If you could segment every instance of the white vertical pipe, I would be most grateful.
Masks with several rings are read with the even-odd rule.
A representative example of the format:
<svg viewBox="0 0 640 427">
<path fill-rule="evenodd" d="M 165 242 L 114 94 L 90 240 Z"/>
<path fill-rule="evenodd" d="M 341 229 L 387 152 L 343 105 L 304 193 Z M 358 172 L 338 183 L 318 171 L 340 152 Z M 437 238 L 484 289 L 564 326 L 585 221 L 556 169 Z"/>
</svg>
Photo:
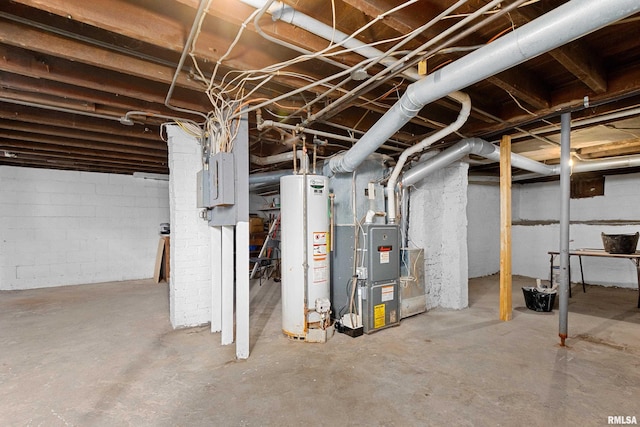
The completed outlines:
<svg viewBox="0 0 640 427">
<path fill-rule="evenodd" d="M 222 304 L 221 300 L 222 294 L 222 231 L 221 227 L 209 227 L 210 233 L 211 263 L 211 332 L 220 332 L 222 325 L 222 317 L 221 310 Z"/>
<path fill-rule="evenodd" d="M 235 300 L 236 306 L 236 357 L 239 359 L 247 359 L 249 356 L 249 304 L 249 276 L 248 272 L 249 260 L 249 225 L 248 221 L 241 221 L 236 224 L 236 271 L 235 275 L 236 279 L 236 296 Z"/>
<path fill-rule="evenodd" d="M 561 116 L 561 147 L 560 170 L 560 192 L 561 196 L 560 229 L 560 273 L 559 296 L 559 336 L 561 340 L 561 345 L 564 346 L 568 328 L 568 304 L 570 280 L 569 275 L 569 249 L 570 227 L 570 176 L 571 172 L 570 159 L 570 147 L 571 113 L 563 113 Z"/>
<path fill-rule="evenodd" d="M 222 286 L 221 290 L 222 308 L 222 324 L 221 345 L 227 345 L 233 343 L 234 339 L 233 333 L 234 329 L 234 236 L 234 226 L 222 226 L 222 253 L 221 257 L 222 263 Z"/>
<path fill-rule="evenodd" d="M 446 127 L 426 138 L 417 144 L 405 150 L 398 159 L 397 163 L 390 176 L 386 188 L 386 192 L 388 200 L 387 217 L 389 223 L 393 225 L 396 221 L 396 200 L 395 195 L 397 180 L 407 160 L 410 156 L 423 150 L 439 140 L 458 130 L 466 121 L 471 111 L 471 102 L 470 98 L 467 94 L 460 92 L 454 92 L 448 95 L 453 99 L 461 103 L 462 107 L 456 120 Z"/>
</svg>

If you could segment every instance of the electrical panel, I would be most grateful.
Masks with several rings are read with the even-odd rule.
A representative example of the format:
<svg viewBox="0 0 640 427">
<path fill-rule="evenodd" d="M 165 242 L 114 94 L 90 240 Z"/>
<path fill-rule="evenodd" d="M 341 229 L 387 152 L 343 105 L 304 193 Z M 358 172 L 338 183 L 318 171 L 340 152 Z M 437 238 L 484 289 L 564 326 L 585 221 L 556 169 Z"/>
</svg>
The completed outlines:
<svg viewBox="0 0 640 427">
<path fill-rule="evenodd" d="M 235 204 L 235 186 L 234 157 L 233 153 L 217 153 L 209 158 L 208 169 L 203 169 L 197 173 L 197 207 L 210 209 L 220 206 L 230 206 Z"/>
<path fill-rule="evenodd" d="M 233 153 L 220 152 L 212 156 L 209 161 L 210 189 L 209 187 L 210 197 L 210 201 L 211 207 L 233 205 L 235 202 L 235 184 L 234 161 L 234 157 Z"/>
</svg>

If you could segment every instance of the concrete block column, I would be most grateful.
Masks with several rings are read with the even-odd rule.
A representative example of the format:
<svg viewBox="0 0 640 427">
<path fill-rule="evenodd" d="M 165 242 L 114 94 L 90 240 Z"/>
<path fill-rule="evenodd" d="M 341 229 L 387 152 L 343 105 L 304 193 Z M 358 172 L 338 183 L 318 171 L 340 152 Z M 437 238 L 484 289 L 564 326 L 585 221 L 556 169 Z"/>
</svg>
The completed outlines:
<svg viewBox="0 0 640 427">
<path fill-rule="evenodd" d="M 200 146 L 195 138 L 186 134 L 176 126 L 167 126 L 170 174 L 169 188 L 170 200 L 171 244 L 170 319 L 174 328 L 193 326 L 209 323 L 211 319 L 211 297 L 210 232 L 207 221 L 200 218 L 197 203 L 197 183 L 196 174 L 202 167 Z"/>
<path fill-rule="evenodd" d="M 425 272 L 427 308 L 439 307 L 460 309 L 468 307 L 468 265 L 467 242 L 467 223 L 466 212 L 468 179 L 467 181 L 468 163 L 459 162 L 430 175 L 413 187 L 411 191 L 408 234 L 411 244 L 425 249 Z"/>
</svg>

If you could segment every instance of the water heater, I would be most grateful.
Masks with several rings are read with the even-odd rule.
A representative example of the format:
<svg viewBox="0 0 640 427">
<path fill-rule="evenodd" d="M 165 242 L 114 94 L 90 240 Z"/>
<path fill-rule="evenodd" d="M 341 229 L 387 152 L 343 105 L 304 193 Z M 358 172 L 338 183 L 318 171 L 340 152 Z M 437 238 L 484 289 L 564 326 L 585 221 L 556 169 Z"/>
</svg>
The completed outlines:
<svg viewBox="0 0 640 427">
<path fill-rule="evenodd" d="M 282 325 L 283 332 L 288 338 L 314 342 L 325 342 L 327 337 L 326 329 L 330 322 L 330 276 L 329 253 L 330 238 L 329 234 L 328 183 L 327 177 L 316 175 L 291 175 L 280 178 L 281 227 L 281 253 Z"/>
</svg>

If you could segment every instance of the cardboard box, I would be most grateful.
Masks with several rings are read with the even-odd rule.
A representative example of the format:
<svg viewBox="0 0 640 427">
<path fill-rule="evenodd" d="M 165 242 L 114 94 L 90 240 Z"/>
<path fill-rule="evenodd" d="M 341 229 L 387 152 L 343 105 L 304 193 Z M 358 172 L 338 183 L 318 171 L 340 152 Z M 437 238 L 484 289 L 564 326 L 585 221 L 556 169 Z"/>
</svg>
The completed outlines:
<svg viewBox="0 0 640 427">
<path fill-rule="evenodd" d="M 264 230 L 264 222 L 262 218 L 258 217 L 250 217 L 249 220 L 249 232 L 252 233 L 256 233 L 263 232 Z"/>
<path fill-rule="evenodd" d="M 249 244 L 252 245 L 262 246 L 264 243 L 266 236 L 267 233 L 263 232 L 259 233 L 251 233 L 250 236 Z"/>
</svg>

